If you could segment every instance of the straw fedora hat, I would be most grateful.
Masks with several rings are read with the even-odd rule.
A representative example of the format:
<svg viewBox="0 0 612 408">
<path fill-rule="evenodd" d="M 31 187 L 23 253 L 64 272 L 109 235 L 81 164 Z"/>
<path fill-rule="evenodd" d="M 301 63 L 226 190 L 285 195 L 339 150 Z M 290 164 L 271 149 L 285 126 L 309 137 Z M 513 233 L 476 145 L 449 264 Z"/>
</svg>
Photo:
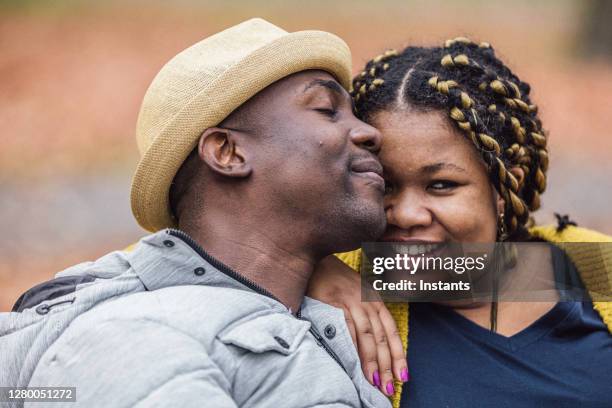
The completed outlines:
<svg viewBox="0 0 612 408">
<path fill-rule="evenodd" d="M 329 72 L 346 88 L 350 87 L 351 73 L 351 56 L 349 48 L 343 40 L 329 33 L 318 31 L 304 31 L 289 33 L 264 20 L 257 18 L 239 24 L 205 39 L 181 52 L 169 61 L 156 76 L 145 94 L 138 118 L 136 135 L 141 158 L 133 179 L 131 191 L 131 209 L 140 226 L 152 232 L 169 227 L 176 227 L 177 223 L 171 212 L 169 202 L 169 192 L 172 181 L 183 162 L 196 145 L 199 137 L 205 129 L 216 126 L 239 106 L 269 85 L 293 73 L 311 69 L 317 69 Z"/>
</svg>

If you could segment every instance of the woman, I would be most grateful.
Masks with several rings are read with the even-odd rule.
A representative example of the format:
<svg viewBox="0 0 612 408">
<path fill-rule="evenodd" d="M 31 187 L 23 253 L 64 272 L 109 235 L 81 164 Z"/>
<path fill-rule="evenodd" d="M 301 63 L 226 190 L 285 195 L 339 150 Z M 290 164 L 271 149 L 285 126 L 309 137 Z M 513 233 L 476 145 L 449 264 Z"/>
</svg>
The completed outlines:
<svg viewBox="0 0 612 408">
<path fill-rule="evenodd" d="M 458 38 L 434 48 L 407 47 L 403 52 L 389 51 L 371 60 L 353 82 L 355 107 L 359 116 L 382 131 L 383 139 L 380 156 L 386 175 L 385 209 L 389 226 L 381 240 L 411 243 L 520 241 L 577 242 L 612 242 L 611 237 L 564 224 L 557 228 L 532 226 L 531 212 L 537 210 L 546 185 L 546 173 L 549 163 L 545 132 L 529 95 L 531 87 L 517 77 L 497 58 L 491 45 Z M 460 307 L 423 303 L 404 304 L 360 303 L 359 277 L 336 259 L 324 260 L 311 284 L 310 295 L 343 308 L 361 356 L 364 371 L 371 382 L 392 398 L 395 406 L 465 407 L 486 406 L 612 406 L 612 302 L 520 302 L 481 303 Z M 607 245 L 598 253 L 567 250 L 587 291 L 610 293 L 608 269 L 612 254 Z M 360 255 L 358 251 L 338 256 L 351 267 L 358 270 Z M 496 306 L 497 318 L 491 320 L 492 311 Z M 408 364 L 413 378 L 408 381 Z"/>
</svg>

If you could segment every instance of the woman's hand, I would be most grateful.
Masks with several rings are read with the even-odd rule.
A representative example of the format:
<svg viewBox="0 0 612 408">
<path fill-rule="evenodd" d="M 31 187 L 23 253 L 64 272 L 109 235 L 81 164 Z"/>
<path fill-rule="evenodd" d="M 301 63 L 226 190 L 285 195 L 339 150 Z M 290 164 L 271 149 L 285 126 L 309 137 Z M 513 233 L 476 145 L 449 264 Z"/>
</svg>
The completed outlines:
<svg viewBox="0 0 612 408">
<path fill-rule="evenodd" d="M 349 330 L 360 357 L 363 372 L 369 381 L 387 395 L 394 394 L 393 376 L 401 381 L 408 381 L 408 372 L 406 358 L 398 331 L 394 320 L 383 302 L 361 302 L 361 286 L 359 274 L 350 268 L 334 256 L 329 256 L 318 265 L 310 281 L 308 291 L 309 296 L 339 308 L 343 309 Z"/>
</svg>

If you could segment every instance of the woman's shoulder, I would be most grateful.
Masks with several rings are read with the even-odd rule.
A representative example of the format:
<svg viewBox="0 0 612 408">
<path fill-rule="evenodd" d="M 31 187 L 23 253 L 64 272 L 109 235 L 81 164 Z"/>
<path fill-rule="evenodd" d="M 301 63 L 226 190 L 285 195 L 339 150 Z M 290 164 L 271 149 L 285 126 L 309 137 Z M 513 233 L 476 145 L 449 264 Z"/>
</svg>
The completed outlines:
<svg viewBox="0 0 612 408">
<path fill-rule="evenodd" d="M 551 242 L 612 242 L 612 236 L 611 236 L 592 230 L 575 226 L 569 225 L 560 230 L 557 226 L 551 225 L 546 225 L 544 226 L 537 226 L 530 228 L 529 232 L 535 237 Z"/>
</svg>

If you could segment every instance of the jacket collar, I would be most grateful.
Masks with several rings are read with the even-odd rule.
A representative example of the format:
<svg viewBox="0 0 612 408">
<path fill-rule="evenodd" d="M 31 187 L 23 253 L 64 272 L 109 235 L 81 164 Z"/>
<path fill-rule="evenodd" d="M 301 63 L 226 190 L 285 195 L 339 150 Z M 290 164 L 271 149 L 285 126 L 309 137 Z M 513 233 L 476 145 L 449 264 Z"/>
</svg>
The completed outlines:
<svg viewBox="0 0 612 408">
<path fill-rule="evenodd" d="M 142 238 L 134 250 L 128 254 L 128 260 L 135 273 L 146 289 L 150 291 L 172 286 L 187 285 L 200 285 L 217 286 L 242 290 L 253 291 L 269 299 L 270 304 L 287 311 L 286 307 L 271 293 L 238 273 L 209 254 L 184 232 L 178 230 L 166 229 Z"/>
</svg>

